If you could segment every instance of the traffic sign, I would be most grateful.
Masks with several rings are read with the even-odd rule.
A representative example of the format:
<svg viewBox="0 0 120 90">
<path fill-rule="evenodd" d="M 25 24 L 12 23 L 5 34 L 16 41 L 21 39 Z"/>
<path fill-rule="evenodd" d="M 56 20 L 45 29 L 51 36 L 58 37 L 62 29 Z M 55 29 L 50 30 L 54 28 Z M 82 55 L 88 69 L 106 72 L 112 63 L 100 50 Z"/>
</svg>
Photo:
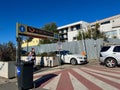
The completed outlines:
<svg viewBox="0 0 120 90">
<path fill-rule="evenodd" d="M 55 33 L 44 30 L 36 28 L 22 24 L 17 23 L 17 29 L 16 27 L 17 31 L 17 38 L 18 36 L 18 35 L 29 36 L 39 38 L 54 38 L 54 34 Z"/>
<path fill-rule="evenodd" d="M 57 48 L 58 50 L 62 50 L 62 42 L 58 41 L 57 44 Z"/>
</svg>

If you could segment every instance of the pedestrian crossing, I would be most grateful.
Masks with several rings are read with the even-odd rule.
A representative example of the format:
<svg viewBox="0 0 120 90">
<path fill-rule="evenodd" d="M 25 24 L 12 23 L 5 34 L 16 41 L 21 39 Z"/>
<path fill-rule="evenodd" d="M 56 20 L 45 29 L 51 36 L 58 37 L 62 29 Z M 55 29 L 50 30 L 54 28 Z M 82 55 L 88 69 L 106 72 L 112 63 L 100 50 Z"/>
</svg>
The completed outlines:
<svg viewBox="0 0 120 90">
<path fill-rule="evenodd" d="M 52 74 L 56 75 L 55 76 L 51 78 L 44 78 L 47 79 L 45 82 L 40 84 L 39 87 L 44 89 L 53 90 L 120 90 L 120 73 L 119 68 L 114 69 L 108 68 L 99 67 L 93 66 L 89 66 L 87 67 L 77 67 L 66 69 L 59 69 L 51 71 L 45 73 L 41 73 L 34 75 L 34 80 L 36 80 L 40 78 L 40 79 L 43 78 L 44 75 L 48 75 L 48 76 Z"/>
</svg>

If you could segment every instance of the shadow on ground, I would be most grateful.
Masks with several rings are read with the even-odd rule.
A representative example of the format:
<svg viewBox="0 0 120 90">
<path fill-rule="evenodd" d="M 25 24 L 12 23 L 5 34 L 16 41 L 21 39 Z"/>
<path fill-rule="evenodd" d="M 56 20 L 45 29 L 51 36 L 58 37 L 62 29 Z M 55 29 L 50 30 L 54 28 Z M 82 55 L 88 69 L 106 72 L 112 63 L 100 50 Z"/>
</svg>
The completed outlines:
<svg viewBox="0 0 120 90">
<path fill-rule="evenodd" d="M 36 88 L 40 87 L 42 84 L 53 78 L 57 76 L 56 74 L 48 74 L 46 75 L 45 75 L 38 79 L 34 81 L 35 87 Z"/>
</svg>

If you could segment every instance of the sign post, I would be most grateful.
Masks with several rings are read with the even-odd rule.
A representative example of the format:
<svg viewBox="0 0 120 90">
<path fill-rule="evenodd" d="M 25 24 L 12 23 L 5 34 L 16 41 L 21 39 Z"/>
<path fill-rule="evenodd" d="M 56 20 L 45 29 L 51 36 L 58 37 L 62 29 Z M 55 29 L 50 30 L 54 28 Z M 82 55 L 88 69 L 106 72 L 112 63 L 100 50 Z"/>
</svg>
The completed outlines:
<svg viewBox="0 0 120 90">
<path fill-rule="evenodd" d="M 61 65 L 61 55 L 60 51 L 62 50 L 62 42 L 58 41 L 57 45 L 59 45 L 57 47 L 59 51 L 59 65 Z"/>
<path fill-rule="evenodd" d="M 17 65 L 16 63 L 17 67 L 17 71 L 18 85 L 18 90 L 27 90 L 33 88 L 33 73 L 32 68 L 33 70 L 33 64 L 29 62 L 30 63 L 26 63 L 22 61 L 21 60 L 21 44 L 22 40 L 20 36 L 25 36 L 38 38 L 49 39 L 47 38 L 52 39 L 54 38 L 54 33 L 44 30 L 43 30 L 29 26 L 22 24 L 17 23 L 16 27 L 16 31 L 17 47 L 18 47 L 17 50 Z M 27 75 L 28 74 L 30 75 Z M 27 78 L 24 78 L 25 77 Z"/>
</svg>

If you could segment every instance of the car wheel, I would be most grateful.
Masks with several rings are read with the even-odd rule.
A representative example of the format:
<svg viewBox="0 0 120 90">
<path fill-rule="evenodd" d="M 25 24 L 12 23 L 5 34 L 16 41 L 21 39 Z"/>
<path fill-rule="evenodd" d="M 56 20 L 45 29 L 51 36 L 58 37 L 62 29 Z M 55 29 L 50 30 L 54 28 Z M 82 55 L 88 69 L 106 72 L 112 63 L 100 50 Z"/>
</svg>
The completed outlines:
<svg viewBox="0 0 120 90">
<path fill-rule="evenodd" d="M 107 60 L 106 58 L 105 64 L 106 66 L 112 68 L 116 66 L 117 64 L 116 60 L 113 58 L 108 58 Z"/>
<path fill-rule="evenodd" d="M 74 65 L 78 64 L 77 63 L 77 60 L 74 58 L 71 59 L 71 64 Z"/>
</svg>

